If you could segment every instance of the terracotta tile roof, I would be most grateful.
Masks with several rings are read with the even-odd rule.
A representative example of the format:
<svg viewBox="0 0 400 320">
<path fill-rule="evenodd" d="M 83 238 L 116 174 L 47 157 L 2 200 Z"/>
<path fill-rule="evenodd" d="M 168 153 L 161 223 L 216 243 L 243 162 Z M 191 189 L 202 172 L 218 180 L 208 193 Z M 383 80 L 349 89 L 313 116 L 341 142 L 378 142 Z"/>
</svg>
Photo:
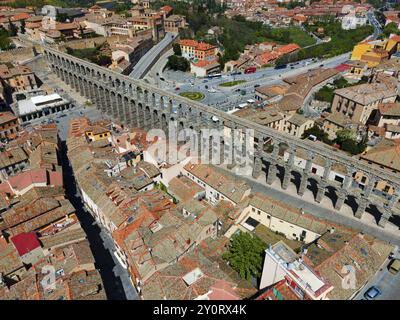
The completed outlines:
<svg viewBox="0 0 400 320">
<path fill-rule="evenodd" d="M 11 112 L 1 112 L 0 115 L 0 125 L 2 125 L 11 121 L 16 121 L 18 118 Z"/>
<path fill-rule="evenodd" d="M 193 47 L 197 50 L 205 51 L 208 50 L 215 49 L 216 47 L 216 46 L 203 42 L 199 42 L 195 40 L 187 39 L 183 39 L 179 41 L 179 44 L 182 46 L 186 46 Z"/>
<path fill-rule="evenodd" d="M 235 285 L 230 277 L 221 270 L 216 262 L 209 260 L 202 252 L 200 248 L 196 248 L 184 256 L 176 263 L 156 273 L 149 279 L 145 281 L 143 288 L 143 298 L 146 300 L 158 300 L 162 299 L 173 300 L 190 300 L 202 296 L 208 295 L 209 291 L 214 289 L 217 291 L 210 293 L 211 297 L 220 298 L 230 298 L 237 297 L 237 293 L 231 288 Z M 201 276 L 191 284 L 185 282 L 184 277 L 196 269 L 200 270 Z"/>
<path fill-rule="evenodd" d="M 204 189 L 194 182 L 187 177 L 183 176 L 179 177 L 175 177 L 169 182 L 168 187 L 168 192 L 180 201 L 186 201 L 193 198 L 198 194 L 204 192 Z"/>
<path fill-rule="evenodd" d="M 383 104 L 379 104 L 378 108 L 381 115 L 390 116 L 395 116 L 400 117 L 400 103 L 387 103 Z"/>
<path fill-rule="evenodd" d="M 246 193 L 250 188 L 243 180 L 235 179 L 225 175 L 217 171 L 215 167 L 209 165 L 201 164 L 194 164 L 190 162 L 183 168 L 192 174 L 196 177 L 212 187 L 221 193 L 226 197 L 232 201 L 236 203 L 240 202 L 244 197 Z"/>
<path fill-rule="evenodd" d="M 293 44 L 288 44 L 283 46 L 276 49 L 275 48 L 275 52 L 277 52 L 281 54 L 285 54 L 293 52 L 301 48 L 297 44 L 291 43 Z"/>
<path fill-rule="evenodd" d="M 394 140 L 384 139 L 374 147 L 362 155 L 361 154 L 361 159 L 375 163 L 375 164 L 384 166 L 387 168 L 400 172 L 400 140 Z"/>
<path fill-rule="evenodd" d="M 332 291 L 328 293 L 328 298 L 335 300 L 346 300 L 377 272 L 393 248 L 391 245 L 376 239 L 369 239 L 365 236 L 355 233 L 343 233 L 335 230 L 335 233 L 328 233 L 324 235 L 314 243 L 307 247 L 307 253 L 302 257 L 306 263 L 311 263 L 314 268 L 319 274 L 330 282 L 335 287 Z M 342 269 L 346 266 L 350 266 L 354 268 L 356 281 L 354 289 L 345 289 L 342 285 Z"/>
</svg>

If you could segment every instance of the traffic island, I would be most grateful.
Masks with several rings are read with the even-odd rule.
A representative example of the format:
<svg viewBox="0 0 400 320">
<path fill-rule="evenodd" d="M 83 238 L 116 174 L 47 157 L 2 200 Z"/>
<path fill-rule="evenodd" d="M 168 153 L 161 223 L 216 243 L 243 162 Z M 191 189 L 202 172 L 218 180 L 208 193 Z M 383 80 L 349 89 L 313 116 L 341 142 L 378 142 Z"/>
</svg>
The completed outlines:
<svg viewBox="0 0 400 320">
<path fill-rule="evenodd" d="M 199 92 L 183 92 L 179 94 L 179 95 L 192 100 L 197 101 L 203 100 L 205 96 L 203 93 Z"/>
</svg>

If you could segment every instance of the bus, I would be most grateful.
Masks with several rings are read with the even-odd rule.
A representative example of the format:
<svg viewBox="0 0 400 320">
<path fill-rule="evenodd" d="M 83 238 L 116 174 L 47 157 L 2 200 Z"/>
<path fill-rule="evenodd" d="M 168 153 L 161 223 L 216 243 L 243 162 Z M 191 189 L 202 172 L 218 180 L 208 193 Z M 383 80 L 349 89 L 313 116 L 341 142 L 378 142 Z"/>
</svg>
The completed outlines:
<svg viewBox="0 0 400 320">
<path fill-rule="evenodd" d="M 256 71 L 256 67 L 250 67 L 244 70 L 245 75 L 246 74 L 255 73 Z"/>
<path fill-rule="evenodd" d="M 222 76 L 222 74 L 220 73 L 215 73 L 213 74 L 209 74 L 207 77 L 211 79 L 212 78 L 218 78 Z"/>
</svg>

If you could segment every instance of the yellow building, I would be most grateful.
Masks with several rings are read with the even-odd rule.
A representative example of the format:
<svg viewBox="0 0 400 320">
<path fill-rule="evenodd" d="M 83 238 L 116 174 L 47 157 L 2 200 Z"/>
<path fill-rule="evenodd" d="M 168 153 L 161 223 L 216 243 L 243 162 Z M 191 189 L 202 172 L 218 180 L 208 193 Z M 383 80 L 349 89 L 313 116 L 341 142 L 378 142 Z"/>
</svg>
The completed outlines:
<svg viewBox="0 0 400 320">
<path fill-rule="evenodd" d="M 385 48 L 385 49 L 390 55 L 399 51 L 400 47 L 400 36 L 394 35 L 396 36 L 392 36 L 389 40 L 388 38 Z"/>
<path fill-rule="evenodd" d="M 385 60 L 389 59 L 389 54 L 385 49 L 381 49 L 375 48 L 370 51 L 368 51 L 362 55 L 360 61 L 367 63 L 369 69 L 375 67 L 381 63 Z"/>
<path fill-rule="evenodd" d="M 85 130 L 85 136 L 91 141 L 96 141 L 109 138 L 110 136 L 111 138 L 111 132 L 107 129 L 103 127 L 99 126 L 92 126 Z"/>
<path fill-rule="evenodd" d="M 365 42 L 363 42 L 354 46 L 351 57 L 351 60 L 361 60 L 361 56 L 374 48 L 373 44 Z"/>
</svg>

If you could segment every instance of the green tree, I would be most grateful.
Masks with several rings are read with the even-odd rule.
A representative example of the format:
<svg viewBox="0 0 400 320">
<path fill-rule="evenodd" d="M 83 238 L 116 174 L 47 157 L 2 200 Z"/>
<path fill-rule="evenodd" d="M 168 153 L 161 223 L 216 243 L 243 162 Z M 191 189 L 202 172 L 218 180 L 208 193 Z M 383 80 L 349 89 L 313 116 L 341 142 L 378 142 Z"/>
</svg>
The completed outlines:
<svg viewBox="0 0 400 320">
<path fill-rule="evenodd" d="M 14 23 L 13 24 L 9 18 L 9 33 L 10 37 L 15 37 L 17 35 L 18 31 L 18 29 Z"/>
<path fill-rule="evenodd" d="M 356 138 L 356 134 L 353 130 L 349 129 L 341 129 L 343 130 L 338 130 L 336 133 L 336 142 L 340 144 L 344 143 L 346 141 L 351 140 L 355 140 Z"/>
<path fill-rule="evenodd" d="M 314 135 L 319 140 L 330 145 L 333 143 L 329 138 L 329 136 L 325 131 L 318 127 L 319 126 L 314 125 L 314 126 L 304 131 L 304 132 L 302 136 L 303 139 L 307 138 L 311 135 Z"/>
<path fill-rule="evenodd" d="M 383 33 L 385 37 L 389 37 L 391 33 L 392 34 L 400 34 L 400 30 L 398 28 L 396 23 L 395 22 L 391 22 L 384 27 L 383 32 Z"/>
<path fill-rule="evenodd" d="M 84 30 L 82 25 L 79 26 L 80 32 L 80 37 L 83 38 L 84 38 Z"/>
<path fill-rule="evenodd" d="M 261 273 L 263 260 L 263 254 L 266 246 L 265 243 L 258 238 L 248 233 L 239 231 L 240 232 L 232 236 L 228 251 L 223 254 L 223 259 L 227 260 L 232 268 L 239 273 L 240 277 L 251 281 L 252 276 L 259 277 Z"/>
<path fill-rule="evenodd" d="M 20 30 L 21 34 L 25 34 L 26 31 L 25 26 L 25 20 L 22 20 Z"/>
<path fill-rule="evenodd" d="M 57 12 L 56 17 L 56 21 L 59 22 L 66 22 L 67 18 L 68 20 L 68 15 L 65 13 L 61 13 Z"/>
<path fill-rule="evenodd" d="M 168 67 L 173 70 L 187 71 L 190 69 L 190 64 L 188 60 L 183 57 L 177 56 L 178 55 L 173 55 L 169 57 L 168 58 L 167 67 Z"/>
<path fill-rule="evenodd" d="M 8 31 L 3 28 L 5 27 L 0 26 L 0 49 L 3 50 L 7 50 L 11 48 L 12 44 L 10 38 L 9 40 L 9 35 Z"/>
<path fill-rule="evenodd" d="M 181 48 L 179 44 L 180 43 L 174 43 L 173 46 L 173 51 L 176 56 L 181 56 L 182 54 Z"/>
</svg>

